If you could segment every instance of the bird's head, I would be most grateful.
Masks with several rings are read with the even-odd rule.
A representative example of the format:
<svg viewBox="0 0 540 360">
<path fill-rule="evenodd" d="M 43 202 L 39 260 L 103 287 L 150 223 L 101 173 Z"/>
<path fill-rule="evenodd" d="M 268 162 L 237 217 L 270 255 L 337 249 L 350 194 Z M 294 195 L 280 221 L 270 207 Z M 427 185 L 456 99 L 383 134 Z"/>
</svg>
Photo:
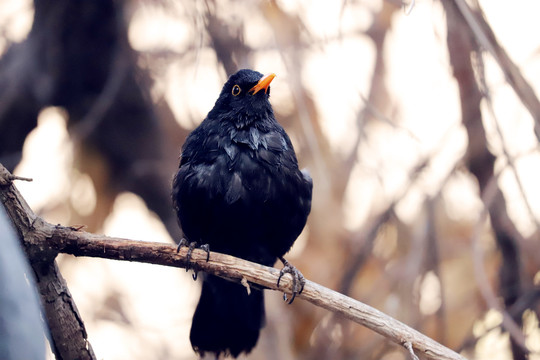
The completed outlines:
<svg viewBox="0 0 540 360">
<path fill-rule="evenodd" d="M 264 75 L 256 71 L 247 69 L 243 69 L 230 76 L 226 83 L 225 83 L 213 109 L 209 115 L 227 121 L 232 121 L 238 126 L 248 125 L 261 119 L 265 119 L 269 117 L 273 117 L 272 109 L 269 100 L 270 90 L 269 86 L 276 74 Z"/>
</svg>

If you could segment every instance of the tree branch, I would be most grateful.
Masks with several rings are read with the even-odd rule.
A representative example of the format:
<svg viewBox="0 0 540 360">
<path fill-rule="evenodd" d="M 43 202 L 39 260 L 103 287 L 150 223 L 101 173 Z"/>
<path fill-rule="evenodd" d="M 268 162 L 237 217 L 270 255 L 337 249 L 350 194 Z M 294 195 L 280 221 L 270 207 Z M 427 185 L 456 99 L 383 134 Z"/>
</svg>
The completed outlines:
<svg viewBox="0 0 540 360">
<path fill-rule="evenodd" d="M 178 253 L 175 246 L 163 243 L 138 241 L 110 237 L 88 233 L 75 228 L 49 224 L 34 214 L 17 190 L 11 183 L 9 172 L 0 163 L 0 199 L 4 205 L 22 240 L 33 265 L 42 258 L 50 259 L 52 254 L 65 253 L 77 256 L 83 256 L 142 262 L 184 268 L 187 264 L 187 249 L 182 247 Z M 303 292 L 296 297 L 308 301 L 318 306 L 343 316 L 348 319 L 365 326 L 411 351 L 410 347 L 430 359 L 441 359 L 464 360 L 462 356 L 447 348 L 419 332 L 383 313 L 367 305 L 310 281 L 306 281 Z M 206 251 L 195 249 L 191 256 L 190 267 L 197 271 L 202 271 L 235 281 L 254 286 L 291 293 L 292 285 L 291 277 L 284 277 L 278 289 L 277 284 L 279 270 L 220 253 L 211 252 L 208 261 Z M 82 325 L 80 317 L 76 320 Z"/>
<path fill-rule="evenodd" d="M 487 133 L 482 121 L 481 102 L 485 95 L 480 89 L 477 80 L 477 73 L 483 78 L 483 72 L 475 70 L 472 56 L 481 57 L 479 45 L 485 46 L 490 45 L 481 41 L 475 27 L 471 26 L 474 15 L 464 1 L 444 0 L 442 4 L 447 15 L 447 39 L 449 54 L 454 76 L 458 84 L 461 103 L 461 109 L 462 121 L 469 139 L 465 161 L 470 171 L 477 179 L 482 200 L 487 199 L 486 194 L 494 177 L 495 162 L 496 158 L 489 150 Z M 499 275 L 499 292 L 506 308 L 511 307 L 523 292 L 522 277 L 520 268 L 521 260 L 521 251 L 519 241 L 520 235 L 508 216 L 505 200 L 501 190 L 497 189 L 492 202 L 484 204 L 489 214 L 490 221 L 498 248 L 502 258 Z M 526 359 L 528 350 L 525 344 L 521 328 L 522 322 L 522 313 L 511 318 L 505 310 L 503 316 L 504 329 L 509 332 L 511 349 L 514 359 Z M 480 292 L 484 295 L 490 295 L 490 292 Z M 485 23 L 485 29 L 491 29 Z M 485 298 L 488 304 L 492 300 Z M 537 99 L 531 95 L 531 99 Z"/>
<path fill-rule="evenodd" d="M 536 136 L 540 141 L 540 102 L 535 93 L 533 88 L 522 74 L 518 67 L 511 59 L 505 50 L 498 42 L 496 36 L 484 17 L 483 13 L 478 9 L 474 10 L 469 6 L 465 0 L 455 0 L 456 5 L 470 29 L 476 40 L 483 48 L 491 54 L 505 76 L 507 82 L 512 87 L 514 91 L 534 120 L 534 131 Z"/>
<path fill-rule="evenodd" d="M 35 215 L 17 189 L 11 184 L 13 180 L 29 180 L 11 175 L 4 166 L 0 163 L 0 199 L 17 231 L 35 275 L 36 283 L 49 328 L 52 342 L 51 346 L 57 360 L 79 359 L 84 360 L 96 360 L 95 355 L 91 346 L 87 339 L 87 333 L 76 305 L 54 259 L 58 253 L 47 242 L 47 235 L 54 226 L 47 223 Z"/>
</svg>

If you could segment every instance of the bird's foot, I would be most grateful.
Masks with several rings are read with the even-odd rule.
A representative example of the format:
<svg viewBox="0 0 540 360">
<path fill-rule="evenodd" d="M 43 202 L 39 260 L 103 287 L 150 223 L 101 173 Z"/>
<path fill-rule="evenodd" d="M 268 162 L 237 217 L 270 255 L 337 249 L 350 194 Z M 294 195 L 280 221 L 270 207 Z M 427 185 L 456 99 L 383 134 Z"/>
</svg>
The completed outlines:
<svg viewBox="0 0 540 360">
<path fill-rule="evenodd" d="M 178 254 L 182 246 L 188 246 L 189 244 L 188 240 L 187 239 L 183 237 L 179 242 L 177 248 L 177 252 Z"/>
<path fill-rule="evenodd" d="M 301 272 L 295 267 L 282 257 L 279 257 L 280 261 L 282 262 L 284 266 L 281 270 L 278 278 L 277 285 L 279 289 L 280 281 L 283 275 L 287 273 L 291 275 L 293 280 L 292 287 L 292 294 L 291 298 L 287 304 L 291 304 L 294 300 L 297 295 L 301 294 L 304 288 L 305 283 L 305 279 Z M 283 295 L 284 301 L 287 301 L 287 296 L 285 292 Z"/>
<path fill-rule="evenodd" d="M 208 262 L 210 253 L 209 246 L 208 244 L 203 244 L 199 246 L 197 242 L 196 241 L 190 242 L 185 238 L 182 238 L 179 243 L 177 249 L 177 253 L 179 252 L 181 247 L 183 246 L 187 246 L 188 250 L 186 256 L 186 272 L 192 269 L 191 264 L 191 258 L 193 249 L 198 248 L 205 251 L 207 255 L 206 261 Z M 192 274 L 193 280 L 197 280 L 197 270 L 193 269 L 194 271 L 193 276 Z"/>
</svg>

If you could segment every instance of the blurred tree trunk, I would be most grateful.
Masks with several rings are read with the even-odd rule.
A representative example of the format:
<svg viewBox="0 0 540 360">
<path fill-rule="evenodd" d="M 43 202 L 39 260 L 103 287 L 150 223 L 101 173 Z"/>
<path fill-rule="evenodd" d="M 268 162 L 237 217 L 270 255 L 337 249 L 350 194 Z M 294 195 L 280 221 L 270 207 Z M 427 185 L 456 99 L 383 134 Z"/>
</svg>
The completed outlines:
<svg viewBox="0 0 540 360">
<path fill-rule="evenodd" d="M 147 73 L 136 66 L 137 55 L 130 47 L 127 37 L 127 22 L 124 18 L 123 3 L 110 0 L 86 2 L 35 0 L 34 21 L 29 36 L 23 43 L 12 46 L 0 61 L 0 159 L 11 171 L 20 160 L 22 146 L 27 135 L 36 125 L 38 111 L 47 106 L 60 106 L 67 111 L 69 132 L 77 150 L 74 166 L 90 175 L 96 188 L 97 200 L 96 210 L 89 216 L 71 219 L 72 222 L 87 224 L 89 229 L 94 231 L 100 228 L 119 192 L 130 191 L 141 196 L 149 208 L 159 216 L 173 237 L 179 239 L 178 225 L 172 210 L 169 192 L 171 177 L 175 170 L 181 142 L 188 132 L 179 127 L 167 106 L 163 107 L 158 117 L 149 96 L 151 81 Z"/>
<path fill-rule="evenodd" d="M 475 66 L 472 61 L 474 56 L 481 57 L 482 53 L 462 15 L 453 1 L 443 0 L 442 3 L 447 15 L 447 25 L 448 33 L 447 37 L 449 54 L 454 76 L 458 84 L 461 103 L 461 116 L 468 135 L 468 147 L 464 160 L 470 172 L 474 175 L 478 182 L 480 194 L 485 194 L 489 182 L 493 181 L 494 175 L 495 156 L 489 152 L 486 132 L 483 126 L 480 107 L 483 96 L 478 86 L 475 75 Z M 489 213 L 490 221 L 497 245 L 502 257 L 502 261 L 499 273 L 499 291 L 507 310 L 522 296 L 521 259 L 519 241 L 519 233 L 507 214 L 505 200 L 502 193 L 498 188 L 494 201 L 485 205 Z M 513 358 L 519 360 L 527 358 L 527 350 L 517 344 L 515 338 L 511 335 L 510 340 Z M 514 321 L 521 328 L 523 312 L 511 314 Z"/>
</svg>

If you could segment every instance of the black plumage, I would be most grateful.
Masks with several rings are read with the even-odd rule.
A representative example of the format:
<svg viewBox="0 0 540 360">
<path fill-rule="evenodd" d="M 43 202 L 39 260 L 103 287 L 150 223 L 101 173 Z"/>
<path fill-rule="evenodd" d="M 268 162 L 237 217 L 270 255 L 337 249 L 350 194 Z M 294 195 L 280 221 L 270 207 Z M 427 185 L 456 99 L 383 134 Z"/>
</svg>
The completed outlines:
<svg viewBox="0 0 540 360">
<path fill-rule="evenodd" d="M 206 118 L 188 137 L 183 147 L 180 166 L 173 183 L 173 200 L 184 235 L 189 241 L 209 245 L 210 250 L 229 254 L 265 265 L 271 266 L 289 250 L 304 227 L 311 207 L 312 181 L 308 174 L 299 170 L 296 156 L 290 139 L 275 117 L 269 101 L 269 85 L 275 75 L 264 76 L 260 72 L 244 69 L 231 76 L 225 84 L 215 105 Z M 250 352 L 257 342 L 260 330 L 265 324 L 263 291 L 252 288 L 249 295 L 244 286 L 206 274 L 203 281 L 202 292 L 193 320 L 190 337 L 193 348 L 200 353 L 209 352 L 230 354 L 235 357 L 244 352 Z"/>
</svg>

